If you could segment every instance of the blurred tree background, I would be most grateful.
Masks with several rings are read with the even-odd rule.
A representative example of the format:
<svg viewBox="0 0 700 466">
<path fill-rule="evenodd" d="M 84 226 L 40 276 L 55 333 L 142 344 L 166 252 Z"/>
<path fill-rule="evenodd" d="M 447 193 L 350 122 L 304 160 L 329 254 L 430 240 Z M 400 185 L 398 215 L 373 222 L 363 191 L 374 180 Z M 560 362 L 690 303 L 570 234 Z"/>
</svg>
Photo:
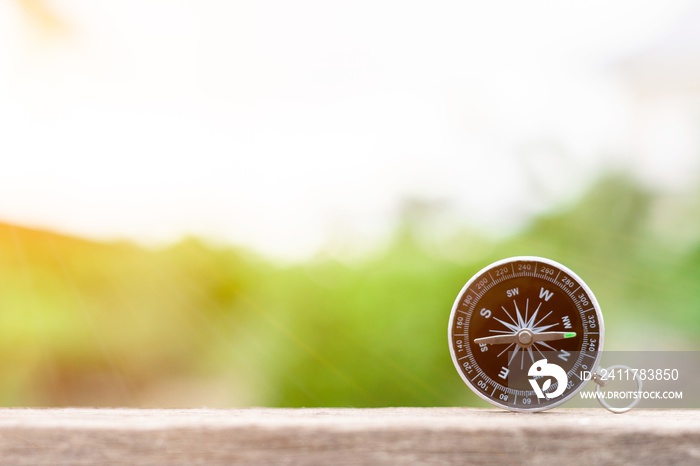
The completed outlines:
<svg viewBox="0 0 700 466">
<path fill-rule="evenodd" d="M 601 305 L 606 325 L 606 350 L 700 350 L 700 190 L 697 185 L 700 46 L 700 9 L 686 5 L 590 4 L 444 2 L 431 9 L 401 2 L 332 7 L 330 2 L 103 2 L 15 0 L 0 3 L 0 109 L 3 218 L 29 218 L 64 231 L 85 231 L 85 238 L 18 225 L 23 221 L 0 224 L 0 406 L 140 406 L 144 407 L 255 406 L 450 406 L 483 405 L 462 382 L 452 364 L 447 345 L 447 322 L 456 294 L 474 273 L 493 261 L 515 255 L 542 255 L 570 267 L 591 287 Z M 285 261 L 198 234 L 166 246 L 85 239 L 104 236 L 134 238 L 163 223 L 178 231 L 209 222 L 234 238 L 249 223 L 248 239 L 265 236 L 273 246 L 313 234 L 302 204 L 376 215 L 394 197 L 403 197 L 387 238 L 377 244 L 331 245 L 304 259 Z M 481 205 L 493 215 L 529 220 L 499 235 L 475 226 L 484 209 L 467 218 L 465 213 Z M 537 210 L 538 189 L 548 207 Z"/>
<path fill-rule="evenodd" d="M 697 193 L 673 197 L 648 191 L 621 175 L 602 178 L 581 199 L 535 218 L 525 229 L 497 241 L 467 229 L 438 237 L 430 234 L 435 205 L 414 200 L 403 205 L 393 236 L 384 245 L 362 255 L 320 254 L 306 261 L 282 264 L 242 249 L 189 238 L 167 248 L 149 249 L 126 242 L 102 243 L 4 224 L 0 230 L 0 398 L 5 406 L 63 405 L 204 406 L 431 406 L 479 404 L 462 383 L 452 365 L 447 347 L 446 328 L 452 302 L 467 279 L 487 263 L 513 255 L 541 255 L 561 262 L 576 271 L 589 284 L 601 303 L 607 328 L 606 349 L 699 349 L 696 334 L 700 329 L 700 197 Z"/>
</svg>

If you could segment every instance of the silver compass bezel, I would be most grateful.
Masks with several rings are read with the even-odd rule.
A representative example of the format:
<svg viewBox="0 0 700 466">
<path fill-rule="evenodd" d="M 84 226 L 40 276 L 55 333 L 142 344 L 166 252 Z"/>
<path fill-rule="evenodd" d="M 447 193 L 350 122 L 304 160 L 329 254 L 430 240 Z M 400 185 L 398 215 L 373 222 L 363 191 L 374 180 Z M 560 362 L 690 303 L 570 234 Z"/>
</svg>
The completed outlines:
<svg viewBox="0 0 700 466">
<path fill-rule="evenodd" d="M 477 396 L 491 404 L 504 409 L 515 412 L 536 412 L 548 410 L 567 402 L 584 388 L 588 381 L 584 381 L 575 388 L 556 401 L 548 402 L 544 406 L 534 405 L 530 408 L 520 408 L 500 402 L 486 395 L 468 379 L 462 370 L 452 343 L 453 323 L 461 301 L 465 293 L 474 282 L 478 278 L 491 269 L 515 262 L 540 262 L 559 269 L 576 281 L 584 290 L 589 298 L 596 314 L 599 330 L 599 342 L 594 361 L 591 365 L 591 372 L 596 373 L 600 364 L 604 343 L 605 326 L 600 306 L 590 287 L 573 271 L 559 262 L 547 258 L 536 256 L 515 256 L 502 259 L 485 266 L 471 277 L 462 288 L 454 301 L 451 311 L 448 324 L 448 344 L 452 361 L 461 379 Z"/>
</svg>

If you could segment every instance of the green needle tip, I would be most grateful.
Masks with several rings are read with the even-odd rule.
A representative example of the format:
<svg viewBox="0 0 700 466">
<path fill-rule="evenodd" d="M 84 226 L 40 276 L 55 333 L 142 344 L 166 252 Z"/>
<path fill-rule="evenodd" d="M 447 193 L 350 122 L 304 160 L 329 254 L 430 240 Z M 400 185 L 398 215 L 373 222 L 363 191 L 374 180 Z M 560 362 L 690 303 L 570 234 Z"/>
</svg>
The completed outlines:
<svg viewBox="0 0 700 466">
<path fill-rule="evenodd" d="M 564 334 L 564 338 L 572 338 L 577 336 L 576 332 L 567 332 Z"/>
</svg>

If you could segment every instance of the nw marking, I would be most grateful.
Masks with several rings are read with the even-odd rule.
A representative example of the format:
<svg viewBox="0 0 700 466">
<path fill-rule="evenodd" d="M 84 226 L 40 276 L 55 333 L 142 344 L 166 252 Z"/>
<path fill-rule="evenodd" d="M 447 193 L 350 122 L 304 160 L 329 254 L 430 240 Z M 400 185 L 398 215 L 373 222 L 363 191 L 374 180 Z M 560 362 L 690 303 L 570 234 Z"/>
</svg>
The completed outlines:
<svg viewBox="0 0 700 466">
<path fill-rule="evenodd" d="M 569 316 L 563 316 L 562 318 L 562 322 L 564 326 L 564 328 L 569 329 L 573 328 L 572 327 L 572 326 Z"/>
</svg>

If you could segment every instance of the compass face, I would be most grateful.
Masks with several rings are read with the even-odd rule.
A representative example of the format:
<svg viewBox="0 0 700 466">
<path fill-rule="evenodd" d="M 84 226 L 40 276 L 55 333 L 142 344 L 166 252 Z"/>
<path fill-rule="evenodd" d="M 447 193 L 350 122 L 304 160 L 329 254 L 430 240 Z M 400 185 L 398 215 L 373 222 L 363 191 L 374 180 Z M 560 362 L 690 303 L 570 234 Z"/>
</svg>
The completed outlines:
<svg viewBox="0 0 700 466">
<path fill-rule="evenodd" d="M 554 261 L 537 257 L 515 257 L 499 261 L 486 267 L 468 281 L 454 303 L 449 322 L 448 333 L 451 356 L 457 370 L 465 383 L 480 397 L 499 407 L 515 411 L 540 411 L 559 405 L 574 396 L 584 385 L 587 379 L 583 374 L 594 372 L 599 362 L 603 341 L 603 319 L 596 299 L 584 282 L 570 270 Z"/>
</svg>

